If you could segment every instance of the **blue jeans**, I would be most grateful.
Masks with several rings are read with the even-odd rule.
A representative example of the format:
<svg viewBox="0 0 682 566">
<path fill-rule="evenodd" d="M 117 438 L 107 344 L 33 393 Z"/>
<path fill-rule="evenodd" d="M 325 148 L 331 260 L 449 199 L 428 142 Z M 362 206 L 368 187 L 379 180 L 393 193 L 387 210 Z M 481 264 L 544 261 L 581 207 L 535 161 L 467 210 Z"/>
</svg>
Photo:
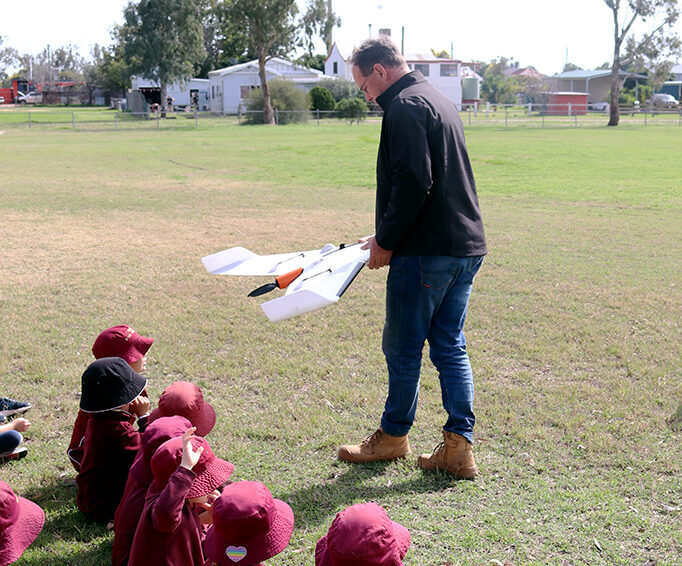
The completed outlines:
<svg viewBox="0 0 682 566">
<path fill-rule="evenodd" d="M 394 256 L 391 260 L 387 282 L 386 305 L 386 319 L 383 334 L 382 348 L 388 365 L 389 389 L 381 424 L 382 430 L 392 436 L 402 436 L 408 433 L 414 421 L 418 398 L 422 352 L 425 341 L 429 342 L 431 359 L 439 374 L 443 406 L 449 416 L 443 430 L 460 434 L 472 443 L 475 420 L 473 409 L 474 384 L 463 329 L 473 280 L 483 261 L 483 256 L 469 257 L 435 256 Z"/>
<path fill-rule="evenodd" d="M 20 445 L 23 439 L 22 435 L 18 432 L 14 430 L 10 430 L 5 432 L 0 433 L 0 454 L 6 453 L 10 453 Z"/>
</svg>

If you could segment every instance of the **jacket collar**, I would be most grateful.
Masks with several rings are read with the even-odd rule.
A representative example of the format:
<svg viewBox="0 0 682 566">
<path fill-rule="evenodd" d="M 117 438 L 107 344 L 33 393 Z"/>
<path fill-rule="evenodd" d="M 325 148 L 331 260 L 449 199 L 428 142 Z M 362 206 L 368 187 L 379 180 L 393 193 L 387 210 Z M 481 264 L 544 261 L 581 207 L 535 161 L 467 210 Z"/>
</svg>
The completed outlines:
<svg viewBox="0 0 682 566">
<path fill-rule="evenodd" d="M 426 80 L 420 71 L 413 71 L 404 75 L 390 86 L 380 95 L 376 99 L 377 104 L 385 111 L 390 103 L 396 95 L 409 86 L 419 83 L 426 82 Z"/>
</svg>

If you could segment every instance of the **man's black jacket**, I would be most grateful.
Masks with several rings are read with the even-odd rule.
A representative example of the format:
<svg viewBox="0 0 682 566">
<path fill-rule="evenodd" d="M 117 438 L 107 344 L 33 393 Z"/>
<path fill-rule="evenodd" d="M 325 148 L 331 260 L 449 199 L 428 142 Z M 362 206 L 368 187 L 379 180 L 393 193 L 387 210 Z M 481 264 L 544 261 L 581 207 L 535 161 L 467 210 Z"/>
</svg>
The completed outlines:
<svg viewBox="0 0 682 566">
<path fill-rule="evenodd" d="M 474 179 L 465 144 L 461 119 L 453 104 L 447 97 L 430 85 L 418 70 L 403 76 L 376 99 L 384 112 L 377 163 L 376 226 L 376 242 L 383 248 L 400 255 L 446 255 L 462 257 L 483 255 L 487 253 L 483 228 Z"/>
</svg>

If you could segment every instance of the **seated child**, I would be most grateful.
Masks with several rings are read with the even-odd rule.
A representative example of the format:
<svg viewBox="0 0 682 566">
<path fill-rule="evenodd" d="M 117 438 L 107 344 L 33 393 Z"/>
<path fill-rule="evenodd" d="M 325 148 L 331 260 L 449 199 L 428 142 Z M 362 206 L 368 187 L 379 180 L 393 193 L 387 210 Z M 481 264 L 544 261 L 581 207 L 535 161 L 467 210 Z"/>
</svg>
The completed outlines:
<svg viewBox="0 0 682 566">
<path fill-rule="evenodd" d="M 42 530 L 44 523 L 44 512 L 38 505 L 24 498 L 18 497 L 6 482 L 0 481 L 0 564 L 4 566 L 11 564 L 18 560 Z"/>
<path fill-rule="evenodd" d="M 95 359 L 107 357 L 118 357 L 124 359 L 139 375 L 146 371 L 146 354 L 154 340 L 140 335 L 127 325 L 119 325 L 107 329 L 100 333 L 93 344 L 92 351 Z M 67 453 L 74 468 L 78 472 L 80 468 L 83 453 L 82 448 L 82 443 L 89 416 L 84 412 L 79 410 L 74 426 L 71 439 L 67 449 Z"/>
<path fill-rule="evenodd" d="M 408 530 L 398 523 L 390 520 L 385 510 L 375 503 L 363 503 L 353 505 L 338 513 L 327 534 L 320 538 L 316 546 L 315 566 L 332 566 L 350 564 L 357 566 L 402 566 L 402 561 L 410 545 L 411 536 Z"/>
<path fill-rule="evenodd" d="M 196 429 L 197 436 L 204 437 L 208 435 L 215 425 L 216 419 L 216 413 L 212 406 L 204 400 L 203 393 L 200 387 L 190 382 L 184 381 L 176 381 L 166 388 L 161 395 L 158 402 L 158 407 L 150 414 L 149 423 L 154 422 L 157 418 L 175 415 L 179 415 L 188 419 Z"/>
<path fill-rule="evenodd" d="M 180 436 L 193 426 L 186 418 L 179 416 L 162 417 L 147 426 L 141 437 L 141 448 L 130 470 L 123 496 L 114 516 L 114 540 L 112 552 L 112 566 L 122 566 L 127 564 L 134 535 L 143 509 L 148 488 L 153 480 L 150 464 L 151 458 L 159 446 L 168 440 Z"/>
<path fill-rule="evenodd" d="M 30 422 L 24 418 L 18 418 L 11 421 L 9 423 L 5 422 L 3 417 L 4 424 L 0 424 L 0 461 L 15 459 L 21 459 L 27 455 L 27 448 L 20 446 L 23 439 L 21 432 L 27 431 L 30 426 Z"/>
<path fill-rule="evenodd" d="M 123 359 L 110 357 L 95 361 L 83 372 L 80 408 L 89 415 L 83 442 L 83 459 L 76 480 L 78 487 L 77 506 L 85 514 L 98 521 L 111 521 L 122 496 L 130 468 L 141 446 L 140 433 L 145 428 L 150 406 L 149 399 L 140 395 L 146 384 L 146 379 L 134 371 Z M 133 427 L 137 417 L 138 431 Z"/>
<path fill-rule="evenodd" d="M 203 540 L 203 525 L 211 523 L 211 504 L 220 494 L 219 489 L 228 482 L 234 468 L 230 462 L 217 458 L 206 441 L 200 437 L 192 436 L 195 431 L 194 427 L 184 433 L 182 437 L 169 440 L 159 447 L 151 460 L 151 467 L 154 479 L 148 491 L 142 515 L 135 534 L 128 566 L 203 566 L 205 562 L 202 546 Z"/>
<path fill-rule="evenodd" d="M 263 562 L 280 553 L 288 545 L 293 531 L 294 517 L 291 507 L 283 501 L 274 499 L 266 486 L 262 483 L 249 481 L 239 481 L 225 487 L 220 497 L 213 502 L 212 511 L 213 522 L 206 535 L 204 548 L 208 560 L 219 565 L 233 565 L 238 562 L 244 566 L 258 566 Z"/>
</svg>

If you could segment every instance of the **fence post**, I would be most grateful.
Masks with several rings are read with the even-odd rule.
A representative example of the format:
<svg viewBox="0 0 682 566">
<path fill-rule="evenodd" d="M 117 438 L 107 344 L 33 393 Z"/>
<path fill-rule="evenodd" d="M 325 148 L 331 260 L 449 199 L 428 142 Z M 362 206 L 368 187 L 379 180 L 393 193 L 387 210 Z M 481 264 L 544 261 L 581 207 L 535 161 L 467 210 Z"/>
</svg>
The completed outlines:
<svg viewBox="0 0 682 566">
<path fill-rule="evenodd" d="M 30 130 L 31 128 L 31 113 L 29 110 L 28 115 L 28 124 Z"/>
<path fill-rule="evenodd" d="M 72 129 L 76 130 L 75 129 L 75 112 L 72 111 Z"/>
<path fill-rule="evenodd" d="M 644 115 L 644 122 L 645 128 L 647 125 L 647 118 L 648 112 L 645 108 Z"/>
<path fill-rule="evenodd" d="M 487 100 L 486 105 L 486 118 L 490 117 L 489 116 L 490 104 Z"/>
<path fill-rule="evenodd" d="M 468 119 L 468 125 L 471 126 L 471 107 L 468 107 L 467 111 Z"/>
<path fill-rule="evenodd" d="M 115 122 L 115 129 L 117 129 L 118 121 L 118 114 L 116 114 L 118 113 L 114 114 Z"/>
<path fill-rule="evenodd" d="M 241 124 L 242 114 L 242 109 L 241 105 L 239 105 L 238 110 L 238 124 Z"/>
<path fill-rule="evenodd" d="M 508 107 L 506 106 L 504 107 L 505 111 L 505 127 L 509 126 L 508 125 Z"/>
<path fill-rule="evenodd" d="M 157 130 L 159 127 L 159 123 L 160 115 L 158 109 L 156 112 L 156 124 Z"/>
<path fill-rule="evenodd" d="M 320 112 L 319 107 L 317 110 L 316 108 L 317 122 L 317 126 L 319 126 L 320 116 Z"/>
<path fill-rule="evenodd" d="M 528 116 L 530 117 L 532 109 L 532 104 L 530 101 L 528 104 Z"/>
<path fill-rule="evenodd" d="M 577 128 L 578 125 L 578 113 L 576 109 L 576 112 L 574 114 L 574 123 Z"/>
<path fill-rule="evenodd" d="M 195 127 L 198 127 L 198 112 L 196 106 L 194 109 L 194 115 Z"/>
<path fill-rule="evenodd" d="M 681 109 L 679 114 L 678 121 L 678 127 L 682 125 L 682 111 Z"/>
</svg>

